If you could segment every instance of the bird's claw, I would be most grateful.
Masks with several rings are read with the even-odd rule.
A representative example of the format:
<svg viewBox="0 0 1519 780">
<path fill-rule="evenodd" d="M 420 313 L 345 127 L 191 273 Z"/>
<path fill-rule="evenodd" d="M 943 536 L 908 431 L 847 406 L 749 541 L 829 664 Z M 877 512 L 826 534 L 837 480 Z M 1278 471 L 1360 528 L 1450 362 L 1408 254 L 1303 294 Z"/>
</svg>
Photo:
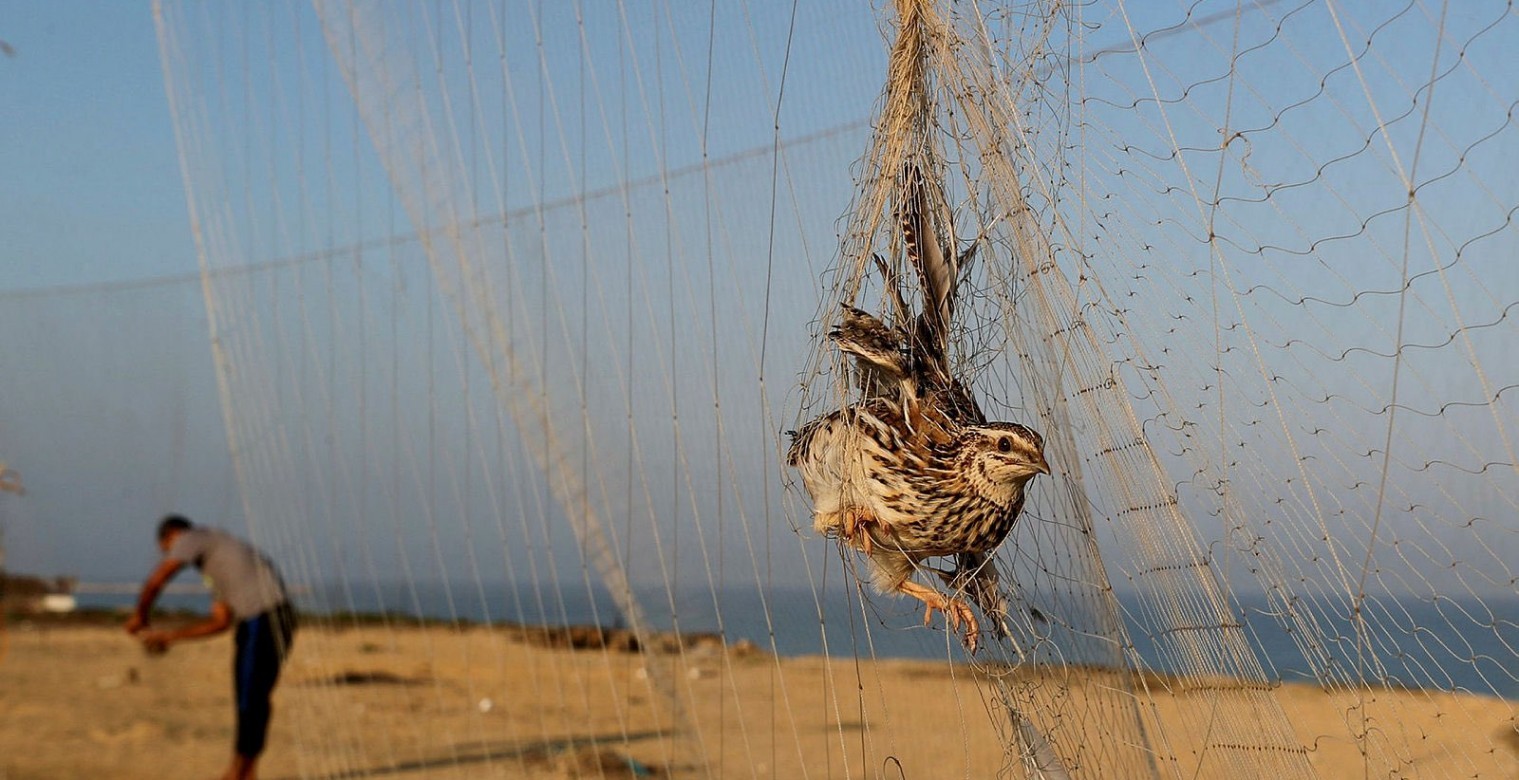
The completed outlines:
<svg viewBox="0 0 1519 780">
<path fill-rule="evenodd" d="M 843 513 L 840 525 L 839 535 L 852 545 L 858 547 L 867 555 L 871 554 L 873 547 L 872 535 L 865 527 L 877 522 L 873 515 L 855 508 L 849 508 Z"/>
<path fill-rule="evenodd" d="M 980 632 L 979 625 L 967 604 L 959 599 L 940 597 L 936 602 L 925 602 L 924 626 L 930 626 L 935 611 L 944 613 L 948 628 L 955 633 L 961 633 L 962 625 L 964 630 L 962 639 L 968 651 L 974 653 L 977 648 Z"/>
<path fill-rule="evenodd" d="M 960 633 L 963 625 L 964 631 L 962 639 L 968 651 L 974 653 L 977 648 L 980 631 L 978 623 L 967 604 L 959 599 L 946 599 L 944 606 L 939 609 L 945 614 L 946 622 L 952 632 Z M 927 616 L 931 616 L 932 608 Z"/>
</svg>

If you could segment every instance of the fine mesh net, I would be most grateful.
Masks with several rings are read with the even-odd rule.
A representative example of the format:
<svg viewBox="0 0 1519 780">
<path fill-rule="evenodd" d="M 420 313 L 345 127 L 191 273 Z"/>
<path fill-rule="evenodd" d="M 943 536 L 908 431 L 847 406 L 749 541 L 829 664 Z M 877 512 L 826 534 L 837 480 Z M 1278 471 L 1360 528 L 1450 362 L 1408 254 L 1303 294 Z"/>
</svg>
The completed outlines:
<svg viewBox="0 0 1519 780">
<path fill-rule="evenodd" d="M 316 3 L 311 6 L 157 3 L 154 14 L 200 273 L 89 288 L 5 292 L 0 323 L 50 323 L 40 341 L 5 341 L 0 356 L 77 389 L 5 408 L 12 440 L 151 439 L 139 480 L 249 535 L 279 562 L 309 616 L 279 702 L 293 730 L 290 771 L 304 777 L 620 777 L 641 767 L 688 777 L 1511 777 L 1517 764 L 1513 700 L 1519 697 L 1519 460 L 1514 455 L 1516 306 L 1512 115 L 1519 77 L 1508 58 L 1519 24 L 1508 4 L 934 2 L 909 0 L 869 7 L 553 3 Z M 925 627 L 919 601 L 877 592 L 857 551 L 814 533 L 809 497 L 784 461 L 788 431 L 861 398 L 844 355 L 826 338 L 846 302 L 905 325 L 887 276 L 920 300 L 897 215 L 908 168 L 924 171 L 946 245 L 973 252 L 951 331 L 949 363 L 989 416 L 1040 431 L 1052 474 L 1034 479 L 1020 520 L 995 555 L 1006 636 L 979 610 L 983 645 L 971 654 L 939 614 Z M 104 427 L 74 410 L 105 403 L 104 392 L 45 357 L 57 353 L 161 399 Z M 356 699 L 347 653 L 362 645 L 403 683 Z M 205 449 L 229 452 L 236 487 L 206 489 Z M 50 533 L 25 510 L 7 536 L 46 546 Z M 572 653 L 568 625 L 608 628 Z M 28 386 L 4 373 L 0 398 L 30 398 Z M 35 481 L 36 453 L 0 453 Z M 589 746 L 615 751 L 617 763 L 575 753 Z M 217 420 L 220 429 L 185 431 L 184 419 Z"/>
</svg>

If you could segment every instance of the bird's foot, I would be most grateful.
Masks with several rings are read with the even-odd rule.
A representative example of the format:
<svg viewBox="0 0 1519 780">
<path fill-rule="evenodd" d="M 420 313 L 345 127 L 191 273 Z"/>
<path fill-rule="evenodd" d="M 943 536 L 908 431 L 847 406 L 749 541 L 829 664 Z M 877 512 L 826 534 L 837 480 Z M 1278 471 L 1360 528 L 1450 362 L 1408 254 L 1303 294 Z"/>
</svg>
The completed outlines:
<svg viewBox="0 0 1519 780">
<path fill-rule="evenodd" d="M 873 546 L 873 536 L 867 527 L 878 523 L 877 519 L 872 514 L 861 509 L 851 507 L 843 512 L 839 528 L 839 536 L 868 555 L 872 553 Z"/>
<path fill-rule="evenodd" d="M 925 602 L 924 626 L 931 625 L 933 616 L 936 611 L 944 614 L 949 629 L 957 634 L 963 630 L 962 641 L 969 652 L 974 653 L 978 645 L 980 630 L 976 620 L 968 605 L 960 599 L 946 597 L 932 589 L 908 580 L 900 588 L 903 592 Z"/>
<path fill-rule="evenodd" d="M 964 627 L 962 639 L 968 652 L 974 653 L 977 649 L 980 632 L 979 625 L 969 607 L 964 601 L 957 599 L 946 599 L 944 605 L 939 608 L 945 615 L 950 628 L 957 633 Z M 925 615 L 926 623 L 931 621 L 933 608 L 928 608 Z"/>
</svg>

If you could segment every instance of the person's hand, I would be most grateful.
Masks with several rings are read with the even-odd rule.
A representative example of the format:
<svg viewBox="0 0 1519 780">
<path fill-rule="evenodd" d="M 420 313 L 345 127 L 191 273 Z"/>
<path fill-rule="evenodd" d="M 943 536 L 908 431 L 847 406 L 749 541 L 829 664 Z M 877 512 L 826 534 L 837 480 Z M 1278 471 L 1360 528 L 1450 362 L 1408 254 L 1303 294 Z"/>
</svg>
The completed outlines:
<svg viewBox="0 0 1519 780">
<path fill-rule="evenodd" d="M 167 652 L 172 639 L 168 632 L 154 631 L 146 631 L 139 636 L 148 655 L 161 655 Z"/>
<path fill-rule="evenodd" d="M 135 613 L 126 620 L 125 630 L 128 634 L 135 635 L 144 630 L 148 625 L 147 620 Z"/>
</svg>

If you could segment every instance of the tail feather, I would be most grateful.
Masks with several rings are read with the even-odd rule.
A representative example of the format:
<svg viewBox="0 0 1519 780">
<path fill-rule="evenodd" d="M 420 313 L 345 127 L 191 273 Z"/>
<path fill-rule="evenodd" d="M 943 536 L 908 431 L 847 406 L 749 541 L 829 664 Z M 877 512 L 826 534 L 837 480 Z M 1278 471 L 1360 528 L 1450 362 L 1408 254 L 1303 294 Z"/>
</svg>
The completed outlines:
<svg viewBox="0 0 1519 780">
<path fill-rule="evenodd" d="M 930 202 L 928 184 L 921 169 L 916 165 L 910 165 L 906 173 L 906 195 L 900 213 L 906 254 L 920 277 L 923 300 L 923 316 L 929 320 L 937 336 L 944 336 L 952 311 L 954 291 L 958 280 L 955 258 L 947 256 L 936 226 L 934 204 Z M 932 347 L 941 347 L 940 342 Z"/>
</svg>

